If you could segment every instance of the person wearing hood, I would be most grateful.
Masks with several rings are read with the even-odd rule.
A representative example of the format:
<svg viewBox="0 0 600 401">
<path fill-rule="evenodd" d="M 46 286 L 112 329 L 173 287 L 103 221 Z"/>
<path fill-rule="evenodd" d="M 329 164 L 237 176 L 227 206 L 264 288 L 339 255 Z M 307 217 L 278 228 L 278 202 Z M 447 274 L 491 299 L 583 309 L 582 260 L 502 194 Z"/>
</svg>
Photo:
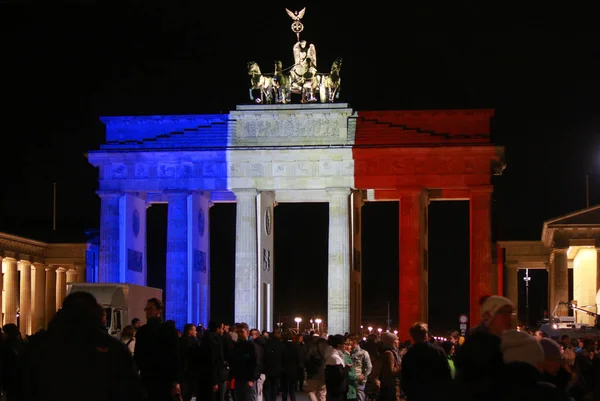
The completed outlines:
<svg viewBox="0 0 600 401">
<path fill-rule="evenodd" d="M 509 330 L 502 334 L 501 343 L 501 349 L 506 367 L 503 378 L 503 400 L 544 401 L 568 401 L 569 397 L 566 393 L 559 391 L 555 385 L 542 380 L 542 373 L 545 357 L 543 348 L 540 342 L 527 333 L 515 330 Z"/>
<path fill-rule="evenodd" d="M 401 360 L 397 346 L 398 338 L 395 334 L 387 332 L 383 332 L 380 337 L 381 346 L 380 347 L 380 355 L 381 361 L 379 381 L 380 379 L 380 388 L 378 401 L 395 401 L 400 399 L 401 393 L 400 384 Z"/>
</svg>

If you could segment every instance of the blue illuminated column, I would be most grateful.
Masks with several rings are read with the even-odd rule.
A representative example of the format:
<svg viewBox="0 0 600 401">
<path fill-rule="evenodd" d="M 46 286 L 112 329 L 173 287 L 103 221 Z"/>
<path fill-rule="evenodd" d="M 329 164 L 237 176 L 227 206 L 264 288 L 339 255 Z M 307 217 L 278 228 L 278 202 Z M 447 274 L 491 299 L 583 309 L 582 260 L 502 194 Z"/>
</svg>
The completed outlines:
<svg viewBox="0 0 600 401">
<path fill-rule="evenodd" d="M 235 291 L 234 318 L 235 322 L 245 322 L 252 328 L 257 327 L 257 303 L 258 299 L 257 276 L 257 193 L 257 189 L 233 189 L 237 199 L 236 216 L 236 238 L 235 271 Z"/>
<path fill-rule="evenodd" d="M 258 282 L 259 287 L 257 292 L 258 296 L 258 324 L 257 329 L 272 331 L 273 329 L 274 318 L 273 314 L 274 274 L 274 220 L 275 192 L 263 191 L 258 195 L 257 209 L 259 214 L 258 231 L 258 250 L 259 262 L 257 271 L 259 275 Z"/>
<path fill-rule="evenodd" d="M 99 257 L 98 282 L 120 283 L 120 268 L 119 259 L 120 253 L 119 204 L 121 194 L 117 192 L 99 191 L 97 193 L 101 199 L 100 234 Z"/>
<path fill-rule="evenodd" d="M 187 191 L 167 191 L 168 205 L 167 243 L 166 272 L 166 314 L 165 319 L 174 320 L 178 327 L 183 327 L 184 324 L 188 323 L 188 217 L 188 199 L 189 195 Z"/>
<path fill-rule="evenodd" d="M 127 193 L 122 196 L 120 200 L 120 255 L 119 259 L 120 263 L 120 282 L 139 285 L 146 285 L 146 200 L 134 194 Z"/>
</svg>

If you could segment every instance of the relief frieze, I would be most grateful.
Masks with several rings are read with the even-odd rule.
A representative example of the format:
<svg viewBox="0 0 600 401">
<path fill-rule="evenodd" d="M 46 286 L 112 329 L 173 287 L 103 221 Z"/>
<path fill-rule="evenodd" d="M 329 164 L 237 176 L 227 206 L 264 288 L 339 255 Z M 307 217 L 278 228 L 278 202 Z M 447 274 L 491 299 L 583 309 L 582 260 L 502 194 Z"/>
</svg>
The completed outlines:
<svg viewBox="0 0 600 401">
<path fill-rule="evenodd" d="M 284 120 L 245 120 L 240 122 L 238 130 L 238 136 L 247 139 L 270 138 L 279 138 L 283 137 L 288 138 L 332 138 L 339 137 L 340 132 L 338 122 L 334 120 L 316 119 L 307 120 L 301 119 L 288 119 Z"/>
</svg>

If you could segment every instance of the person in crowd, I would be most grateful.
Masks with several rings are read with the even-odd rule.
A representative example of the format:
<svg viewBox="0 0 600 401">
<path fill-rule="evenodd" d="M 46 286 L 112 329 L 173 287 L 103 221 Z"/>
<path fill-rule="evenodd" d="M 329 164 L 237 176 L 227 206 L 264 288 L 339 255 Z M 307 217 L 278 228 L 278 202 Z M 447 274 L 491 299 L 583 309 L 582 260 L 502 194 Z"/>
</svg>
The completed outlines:
<svg viewBox="0 0 600 401">
<path fill-rule="evenodd" d="M 481 323 L 469 332 L 455 358 L 456 374 L 455 378 L 457 395 L 461 400 L 492 400 L 497 397 L 503 384 L 500 379 L 504 365 L 500 348 L 501 337 L 504 332 L 512 327 L 515 322 L 515 305 L 507 298 L 495 295 L 482 297 L 480 304 Z"/>
<path fill-rule="evenodd" d="M 135 347 L 135 329 L 133 325 L 126 325 L 122 330 L 120 336 L 121 341 L 125 344 L 133 356 L 134 353 Z"/>
<path fill-rule="evenodd" d="M 563 392 L 559 391 L 555 385 L 542 380 L 542 372 L 545 358 L 543 348 L 539 341 L 526 332 L 515 330 L 506 330 L 501 336 L 501 350 L 506 367 L 502 379 L 502 386 L 499 393 L 492 399 L 533 401 L 537 400 L 552 401 L 569 401 L 569 397 Z"/>
<path fill-rule="evenodd" d="M 78 401 L 85 400 L 108 401 L 147 401 L 147 395 L 143 389 L 133 357 L 125 344 L 106 333 L 102 324 L 103 309 L 92 294 L 82 291 L 77 291 L 69 294 L 64 300 L 61 308 L 51 320 L 46 331 L 41 331 L 31 336 L 22 356 L 25 401 Z"/>
<path fill-rule="evenodd" d="M 345 401 L 348 390 L 348 367 L 347 369 L 344 356 L 345 344 L 345 338 L 342 334 L 331 335 L 328 342 L 329 346 L 325 356 L 325 371 L 326 397 L 327 401 Z"/>
<path fill-rule="evenodd" d="M 147 301 L 145 308 L 147 323 L 137 331 L 134 357 L 139 368 L 142 383 L 148 394 L 150 401 L 171 401 L 174 396 L 181 396 L 179 350 L 179 340 L 174 322 L 163 320 L 164 303 L 156 298 L 152 298 Z"/>
<path fill-rule="evenodd" d="M 421 401 L 436 400 L 438 401 L 449 400 L 451 396 L 451 387 L 452 381 L 451 372 L 446 354 L 442 348 L 431 343 L 428 333 L 428 325 L 422 322 L 416 322 L 410 328 L 409 332 L 412 339 L 413 343 L 402 358 L 401 375 L 400 383 L 408 399 L 412 401 Z"/>
</svg>

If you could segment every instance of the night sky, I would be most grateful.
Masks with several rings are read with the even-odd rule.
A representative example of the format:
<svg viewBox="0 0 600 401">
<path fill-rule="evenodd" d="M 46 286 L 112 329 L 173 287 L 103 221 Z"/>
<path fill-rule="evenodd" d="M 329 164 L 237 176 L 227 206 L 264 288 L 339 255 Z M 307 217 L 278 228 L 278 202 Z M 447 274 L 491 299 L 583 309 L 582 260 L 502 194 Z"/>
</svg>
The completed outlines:
<svg viewBox="0 0 600 401">
<path fill-rule="evenodd" d="M 85 151 L 98 148 L 105 135 L 99 116 L 118 115 L 189 114 L 226 112 L 248 102 L 247 60 L 257 61 L 264 71 L 271 72 L 273 60 L 282 59 L 285 67 L 292 64 L 295 39 L 285 7 L 296 11 L 307 5 L 302 38 L 316 45 L 319 71 L 328 71 L 334 58 L 343 56 L 341 99 L 356 110 L 495 108 L 492 132 L 493 143 L 505 146 L 507 167 L 502 177 L 493 177 L 493 240 L 539 240 L 543 221 L 585 207 L 585 174 L 590 176 L 590 204 L 600 202 L 600 79 L 600 33 L 573 29 L 587 26 L 581 19 L 587 12 L 577 15 L 578 25 L 569 26 L 570 10 L 550 10 L 503 15 L 498 9 L 462 8 L 455 4 L 441 8 L 413 7 L 352 8 L 341 3 L 327 6 L 293 2 L 270 5 L 221 3 L 217 5 L 187 8 L 138 6 L 109 9 L 92 6 L 40 8 L 13 8 L 7 2 L 0 4 L 2 39 L 1 129 L 2 178 L 0 231 L 45 240 L 80 240 L 84 229 L 98 228 L 100 203 L 96 195 L 97 170 L 87 163 Z M 326 204 L 281 204 L 275 210 L 276 316 L 322 316 L 326 310 L 328 209 Z M 469 227 L 468 202 L 443 202 L 430 204 L 430 325 L 435 329 L 455 327 L 459 313 L 468 312 Z M 394 325 L 397 316 L 398 208 L 395 202 L 366 204 L 363 209 L 363 313 L 375 325 L 384 325 L 389 300 Z M 232 320 L 235 204 L 218 204 L 211 209 L 213 315 Z M 166 206 L 158 205 L 149 208 L 149 285 L 164 283 Z M 544 311 L 545 273 L 534 272 L 531 309 L 534 320 Z M 52 234 L 52 182 L 58 187 L 57 232 Z"/>
</svg>

